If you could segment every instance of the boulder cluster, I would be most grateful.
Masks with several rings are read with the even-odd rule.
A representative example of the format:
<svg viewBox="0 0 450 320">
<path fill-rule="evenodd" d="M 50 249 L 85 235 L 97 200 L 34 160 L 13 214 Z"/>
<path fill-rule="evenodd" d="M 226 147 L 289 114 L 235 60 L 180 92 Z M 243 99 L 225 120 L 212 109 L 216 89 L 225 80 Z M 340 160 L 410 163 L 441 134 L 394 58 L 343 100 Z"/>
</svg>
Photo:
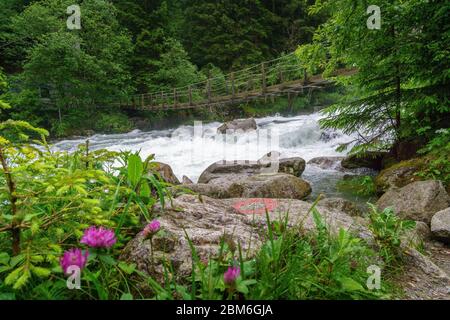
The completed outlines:
<svg viewBox="0 0 450 320">
<path fill-rule="evenodd" d="M 311 201 L 307 201 L 312 189 L 310 183 L 301 177 L 307 164 L 319 168 L 343 171 L 364 167 L 376 170 L 383 169 L 383 157 L 377 153 L 364 158 L 346 157 L 321 157 L 310 160 L 308 164 L 301 157 L 281 158 L 278 152 L 271 152 L 257 161 L 223 161 L 212 164 L 203 171 L 196 184 L 185 175 L 180 182 L 168 164 L 158 163 L 158 172 L 161 178 L 172 186 L 169 191 L 173 196 L 163 209 L 158 203 L 153 208 L 165 233 L 154 238 L 152 245 L 143 234 L 138 234 L 125 248 L 122 259 L 135 263 L 141 271 L 145 271 L 163 282 L 165 263 L 170 262 L 179 277 L 189 276 L 192 264 L 189 240 L 202 260 L 218 254 L 221 241 L 226 240 L 231 247 L 239 245 L 245 249 L 245 257 L 251 257 L 264 243 L 263 231 L 266 226 L 266 213 L 273 220 L 287 218 L 289 227 L 302 223 L 304 233 L 314 229 L 314 223 L 310 213 Z M 376 204 L 379 210 L 390 208 L 401 218 L 416 221 L 416 228 L 402 241 L 406 244 L 420 244 L 425 241 L 440 241 L 444 246 L 450 239 L 450 197 L 441 181 L 421 181 L 414 174 L 419 165 L 411 160 L 406 163 L 382 170 L 375 180 L 380 197 Z M 351 231 L 370 243 L 374 237 L 367 227 L 368 220 L 358 206 L 345 199 L 324 197 L 315 207 L 330 227 L 331 232 L 336 232 L 341 228 Z M 415 268 L 442 284 L 443 288 L 450 287 L 450 276 L 427 257 L 409 246 L 408 254 Z M 249 130 L 254 129 L 253 121 L 227 123 L 219 128 L 219 133 L 235 128 Z"/>
</svg>

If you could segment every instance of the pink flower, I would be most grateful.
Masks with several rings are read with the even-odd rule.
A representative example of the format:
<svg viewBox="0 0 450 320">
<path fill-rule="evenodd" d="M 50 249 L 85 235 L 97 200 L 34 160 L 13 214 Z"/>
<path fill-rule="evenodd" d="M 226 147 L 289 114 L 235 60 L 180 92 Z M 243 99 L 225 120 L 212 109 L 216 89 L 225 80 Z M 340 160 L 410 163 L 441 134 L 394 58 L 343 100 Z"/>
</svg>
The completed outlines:
<svg viewBox="0 0 450 320">
<path fill-rule="evenodd" d="M 240 274 L 240 268 L 238 267 L 229 267 L 227 271 L 224 274 L 224 280 L 225 284 L 233 284 L 239 276 Z"/>
<path fill-rule="evenodd" d="M 91 228 L 86 229 L 80 243 L 88 245 L 89 247 L 98 248 L 110 248 L 115 244 L 117 240 L 115 234 L 113 230 L 106 229 L 102 227 L 97 228 L 94 226 L 89 227 Z"/>
<path fill-rule="evenodd" d="M 154 220 L 144 228 L 143 233 L 145 237 L 153 236 L 153 235 L 159 231 L 160 227 L 160 223 L 158 220 Z"/>
<path fill-rule="evenodd" d="M 66 251 L 64 254 L 60 259 L 60 264 L 65 274 L 67 274 L 67 269 L 71 266 L 77 266 L 81 269 L 83 269 L 87 263 L 87 259 L 89 254 L 87 250 L 83 253 L 81 249 L 76 248 Z"/>
</svg>

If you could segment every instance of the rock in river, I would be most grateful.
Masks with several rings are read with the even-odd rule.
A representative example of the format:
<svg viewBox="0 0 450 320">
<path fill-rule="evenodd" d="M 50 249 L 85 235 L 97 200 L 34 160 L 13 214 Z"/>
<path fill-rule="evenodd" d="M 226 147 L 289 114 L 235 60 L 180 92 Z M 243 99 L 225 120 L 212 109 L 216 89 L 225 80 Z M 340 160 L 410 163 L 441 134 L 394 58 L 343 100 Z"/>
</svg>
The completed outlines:
<svg viewBox="0 0 450 320">
<path fill-rule="evenodd" d="M 228 130 L 232 131 L 241 130 L 245 132 L 245 131 L 256 130 L 257 126 L 256 121 L 252 118 L 250 119 L 242 119 L 230 121 L 223 124 L 217 129 L 218 133 L 223 134 L 225 134 Z"/>
<path fill-rule="evenodd" d="M 215 179 L 230 175 L 231 178 L 238 176 L 242 177 L 244 176 L 248 176 L 271 172 L 270 167 L 277 169 L 279 173 L 286 173 L 291 174 L 297 177 L 301 176 L 305 169 L 305 160 L 299 157 L 286 158 L 278 160 L 279 155 L 275 154 L 271 152 L 256 162 L 244 161 L 235 162 L 229 161 L 220 161 L 213 164 L 203 171 L 199 178 L 198 183 L 208 183 Z M 278 166 L 274 163 L 270 161 L 278 161 Z"/>
<path fill-rule="evenodd" d="M 334 156 L 332 157 L 317 157 L 312 159 L 307 162 L 308 165 L 314 165 L 322 169 L 327 170 L 337 170 L 342 171 L 343 169 L 341 165 L 341 161 L 346 157 Z"/>
<path fill-rule="evenodd" d="M 231 174 L 218 177 L 206 183 L 202 183 L 191 185 L 185 185 L 184 187 L 194 192 L 216 198 L 253 197 L 275 198 L 294 199 L 305 199 L 312 191 L 309 183 L 302 179 L 289 174 L 279 173 L 272 175 L 241 175 Z"/>
</svg>

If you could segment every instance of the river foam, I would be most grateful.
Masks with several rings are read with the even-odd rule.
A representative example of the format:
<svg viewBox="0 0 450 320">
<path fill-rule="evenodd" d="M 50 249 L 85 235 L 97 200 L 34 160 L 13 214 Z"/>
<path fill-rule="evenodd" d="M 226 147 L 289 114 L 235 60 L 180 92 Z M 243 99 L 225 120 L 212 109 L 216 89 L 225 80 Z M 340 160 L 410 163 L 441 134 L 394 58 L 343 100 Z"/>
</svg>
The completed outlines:
<svg viewBox="0 0 450 320">
<path fill-rule="evenodd" d="M 317 156 L 330 156 L 343 155 L 335 150 L 340 143 L 351 141 L 351 137 L 338 132 L 334 132 L 331 139 L 321 139 L 322 132 L 317 121 L 322 117 L 318 112 L 313 114 L 290 117 L 275 116 L 255 119 L 258 125 L 258 132 L 249 132 L 226 138 L 222 135 L 215 133 L 220 124 L 216 122 L 193 126 L 181 126 L 175 129 L 159 130 L 146 132 L 135 130 L 126 134 L 111 134 L 107 135 L 99 134 L 89 137 L 91 149 L 98 149 L 105 148 L 112 151 L 128 150 L 133 151 L 140 151 L 142 158 L 152 154 L 156 154 L 156 160 L 169 164 L 179 178 L 185 175 L 196 181 L 202 172 L 212 163 L 222 160 L 247 160 L 256 161 L 268 152 L 275 150 L 280 152 L 282 157 L 290 157 L 299 156 L 307 161 Z M 80 143 L 84 143 L 86 139 L 80 139 L 74 140 L 65 140 L 56 143 L 53 148 L 57 150 L 74 151 Z M 272 135 L 271 141 L 266 140 L 267 135 Z"/>
</svg>

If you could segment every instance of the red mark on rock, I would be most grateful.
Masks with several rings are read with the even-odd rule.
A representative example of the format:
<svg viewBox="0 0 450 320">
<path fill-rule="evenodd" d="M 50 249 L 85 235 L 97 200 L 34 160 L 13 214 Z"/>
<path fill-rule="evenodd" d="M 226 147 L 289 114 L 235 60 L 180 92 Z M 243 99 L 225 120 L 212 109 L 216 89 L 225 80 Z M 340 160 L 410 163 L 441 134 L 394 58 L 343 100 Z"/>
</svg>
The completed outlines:
<svg viewBox="0 0 450 320">
<path fill-rule="evenodd" d="M 254 198 L 236 202 L 233 206 L 239 213 L 246 214 L 263 214 L 267 211 L 270 212 L 277 208 L 278 204 L 277 200 L 273 199 L 263 198 Z"/>
</svg>

